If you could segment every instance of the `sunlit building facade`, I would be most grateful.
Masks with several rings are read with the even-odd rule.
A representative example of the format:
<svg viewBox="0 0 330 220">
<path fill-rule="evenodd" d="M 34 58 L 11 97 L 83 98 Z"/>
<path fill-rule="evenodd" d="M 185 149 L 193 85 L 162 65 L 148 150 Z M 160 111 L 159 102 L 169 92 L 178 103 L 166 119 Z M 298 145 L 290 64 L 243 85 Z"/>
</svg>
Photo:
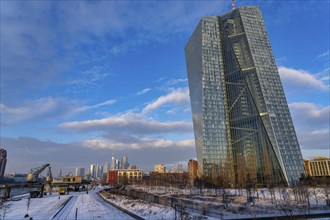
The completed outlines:
<svg viewBox="0 0 330 220">
<path fill-rule="evenodd" d="M 222 177 L 227 180 L 226 184 L 233 186 L 245 183 L 268 184 L 287 184 L 297 181 L 304 171 L 303 160 L 289 110 L 267 34 L 259 7 L 252 6 L 250 7 L 240 7 L 220 16 L 203 17 L 192 35 L 185 48 L 188 77 L 198 163 L 202 175 L 209 177 Z"/>
<path fill-rule="evenodd" d="M 190 183 L 193 183 L 196 178 L 197 178 L 198 174 L 198 162 L 196 160 L 190 159 L 188 163 L 188 172 L 190 180 Z"/>
<path fill-rule="evenodd" d="M 318 157 L 311 160 L 304 160 L 305 169 L 306 169 L 307 176 L 314 177 L 323 177 L 325 176 L 330 177 L 330 159 L 325 157 Z"/>
<path fill-rule="evenodd" d="M 166 168 L 165 164 L 158 164 L 154 165 L 154 170 L 155 172 L 164 173 L 166 172 Z"/>
</svg>

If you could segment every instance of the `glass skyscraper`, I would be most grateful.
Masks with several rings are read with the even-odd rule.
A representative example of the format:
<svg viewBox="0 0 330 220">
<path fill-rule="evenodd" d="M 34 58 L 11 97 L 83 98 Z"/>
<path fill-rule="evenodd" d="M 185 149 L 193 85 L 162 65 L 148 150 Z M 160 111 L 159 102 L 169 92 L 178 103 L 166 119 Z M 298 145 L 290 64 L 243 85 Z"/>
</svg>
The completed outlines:
<svg viewBox="0 0 330 220">
<path fill-rule="evenodd" d="M 216 178 L 232 186 L 249 183 L 262 184 L 288 184 L 298 181 L 300 176 L 305 173 L 302 156 L 277 68 L 259 7 L 255 6 L 240 7 L 220 16 L 203 17 L 186 45 L 185 49 L 194 131 L 200 174 L 207 177 Z"/>
</svg>

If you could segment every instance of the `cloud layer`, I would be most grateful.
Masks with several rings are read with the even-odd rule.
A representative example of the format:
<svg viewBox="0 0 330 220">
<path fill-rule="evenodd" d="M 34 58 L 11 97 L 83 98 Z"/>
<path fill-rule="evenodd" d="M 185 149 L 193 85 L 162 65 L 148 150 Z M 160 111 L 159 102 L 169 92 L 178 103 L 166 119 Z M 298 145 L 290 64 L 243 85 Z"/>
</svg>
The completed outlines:
<svg viewBox="0 0 330 220">
<path fill-rule="evenodd" d="M 311 129 L 312 128 L 322 128 L 326 127 L 329 128 L 330 118 L 330 106 L 320 107 L 313 103 L 303 102 L 295 102 L 289 104 L 289 107 L 292 113 L 293 117 L 293 119 L 298 127 L 301 128 L 305 128 L 307 127 Z"/>
<path fill-rule="evenodd" d="M 142 138 L 140 139 L 126 136 L 124 141 L 123 139 L 119 140 L 117 138 L 111 139 L 102 139 L 98 138 L 85 140 L 82 144 L 84 146 L 93 149 L 102 149 L 121 150 L 125 150 L 134 149 L 136 150 L 144 148 L 148 149 L 161 148 L 168 148 L 170 151 L 170 148 L 194 148 L 195 144 L 193 139 L 182 140 L 176 142 L 171 140 L 163 139 L 150 139 Z"/>
<path fill-rule="evenodd" d="M 298 70 L 282 66 L 278 68 L 280 75 L 283 82 L 292 86 L 298 87 L 302 87 L 304 89 L 314 90 L 321 91 L 326 92 L 324 91 L 329 91 L 329 84 L 321 79 L 317 78 L 317 76 L 303 70 Z"/>
<path fill-rule="evenodd" d="M 127 113 L 129 114 L 125 114 L 101 119 L 83 121 L 69 122 L 64 123 L 59 126 L 60 128 L 77 132 L 84 132 L 99 131 L 114 132 L 118 133 L 122 132 L 124 133 L 147 134 L 179 132 L 192 132 L 192 123 L 190 122 L 179 121 L 173 122 L 160 122 L 146 119 L 144 116 L 140 116 L 136 114 Z"/>
<path fill-rule="evenodd" d="M 142 112 L 145 113 L 155 110 L 159 108 L 164 105 L 168 104 L 172 104 L 187 105 L 190 103 L 189 95 L 189 91 L 188 88 L 181 88 L 173 91 L 166 95 L 160 97 L 148 104 L 146 106 L 143 110 Z"/>
<path fill-rule="evenodd" d="M 111 149 L 114 149 L 116 159 L 126 154 L 131 165 L 136 165 L 146 171 L 152 171 L 153 165 L 161 162 L 167 164 L 174 163 L 182 160 L 187 161 L 191 158 L 195 157 L 195 150 L 193 146 L 193 141 L 189 139 L 176 142 L 162 139 L 146 139 L 142 141 L 133 140 L 141 145 L 135 148 L 129 147 L 125 147 L 129 138 L 126 137 L 121 140 L 119 138 L 113 141 L 106 140 L 98 142 L 92 139 L 82 142 L 71 143 L 63 144 L 50 141 L 43 141 L 33 138 L 24 137 L 14 138 L 2 138 L 1 142 L 2 145 L 6 146 L 8 158 L 6 173 L 12 172 L 27 173 L 31 168 L 40 166 L 41 164 L 50 163 L 53 171 L 53 175 L 57 175 L 61 169 L 63 175 L 73 171 L 74 167 L 85 167 L 89 164 L 96 163 L 103 163 L 111 161 L 112 152 Z M 107 145 L 108 142 L 113 145 Z"/>
<path fill-rule="evenodd" d="M 1 125 L 9 125 L 29 120 L 41 120 L 52 119 L 60 117 L 72 116 L 73 115 L 81 112 L 100 107 L 114 104 L 117 101 L 113 100 L 109 100 L 104 102 L 89 106 L 85 106 L 75 100 L 71 100 L 66 98 L 58 98 L 48 97 L 20 103 L 22 105 L 19 107 L 10 107 L 0 103 L 0 112 L 2 116 Z"/>
</svg>

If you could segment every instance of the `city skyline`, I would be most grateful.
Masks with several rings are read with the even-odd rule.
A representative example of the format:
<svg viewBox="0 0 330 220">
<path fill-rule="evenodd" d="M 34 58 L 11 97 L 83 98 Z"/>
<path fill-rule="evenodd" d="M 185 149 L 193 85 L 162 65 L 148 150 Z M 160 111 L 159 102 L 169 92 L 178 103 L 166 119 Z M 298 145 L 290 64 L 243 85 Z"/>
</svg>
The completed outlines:
<svg viewBox="0 0 330 220">
<path fill-rule="evenodd" d="M 25 172 L 44 163 L 50 163 L 55 174 L 61 169 L 72 171 L 77 167 L 88 167 L 88 164 L 110 162 L 113 149 L 120 155 L 128 154 L 131 163 L 144 170 L 152 170 L 154 164 L 163 163 L 168 165 L 181 163 L 185 164 L 196 155 L 191 117 L 188 87 L 184 53 L 184 47 L 201 16 L 215 16 L 231 10 L 231 4 L 227 1 L 188 2 L 182 1 L 147 2 L 39 2 L 1 1 L 1 138 L 0 147 L 7 150 L 7 161 L 6 172 Z M 282 81 L 297 134 L 304 158 L 312 158 L 319 155 L 329 156 L 329 1 L 316 2 L 310 1 L 297 2 L 255 1 L 244 2 L 236 1 L 237 7 L 244 5 L 260 5 L 272 48 Z M 314 27 L 312 31 L 305 27 Z"/>
</svg>

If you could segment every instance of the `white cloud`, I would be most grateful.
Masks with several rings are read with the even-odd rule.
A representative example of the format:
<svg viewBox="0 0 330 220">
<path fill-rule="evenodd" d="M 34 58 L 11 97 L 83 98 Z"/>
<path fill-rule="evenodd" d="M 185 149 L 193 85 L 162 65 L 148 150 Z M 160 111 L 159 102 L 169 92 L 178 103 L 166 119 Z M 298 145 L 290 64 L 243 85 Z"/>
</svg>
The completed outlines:
<svg viewBox="0 0 330 220">
<path fill-rule="evenodd" d="M 172 86 L 170 85 L 175 85 L 179 83 L 185 83 L 189 80 L 186 78 L 182 79 L 172 79 L 168 80 L 165 84 L 168 85 Z"/>
<path fill-rule="evenodd" d="M 148 104 L 147 105 L 143 110 L 143 113 L 146 113 L 157 109 L 166 104 L 173 104 L 186 105 L 190 103 L 189 95 L 189 91 L 188 88 L 182 88 L 180 89 L 176 89 L 172 91 L 168 94 L 160 97 L 154 101 Z"/>
<path fill-rule="evenodd" d="M 137 139 L 136 142 L 132 143 L 122 142 L 115 140 L 111 140 L 101 139 L 95 138 L 97 139 L 88 139 L 81 144 L 85 147 L 95 149 L 109 149 L 116 150 L 135 149 L 139 149 L 146 148 L 150 149 L 159 148 L 192 148 L 196 145 L 194 145 L 194 141 L 193 139 L 189 139 L 176 142 L 172 141 L 173 140 L 159 139 Z"/>
<path fill-rule="evenodd" d="M 62 129 L 71 130 L 79 132 L 91 131 L 124 132 L 140 134 L 149 134 L 169 132 L 192 132 L 192 123 L 183 121 L 171 122 L 161 122 L 149 120 L 148 121 L 145 117 L 134 114 L 129 113 L 116 116 L 100 119 L 83 121 L 69 122 L 64 123 L 59 126 Z"/>
<path fill-rule="evenodd" d="M 150 89 L 152 88 L 148 88 L 144 89 L 136 93 L 138 94 L 135 95 L 139 95 L 137 96 L 142 95 L 152 90 Z"/>
<path fill-rule="evenodd" d="M 70 100 L 66 98 L 57 98 L 49 97 L 47 98 L 42 98 L 23 103 L 20 107 L 10 107 L 4 104 L 0 103 L 0 112 L 2 116 L 1 124 L 4 125 L 14 124 L 22 121 L 38 119 L 39 120 L 59 117 L 62 116 L 68 116 L 76 114 L 85 111 L 103 106 L 114 104 L 116 100 L 109 100 L 95 105 L 89 106 L 83 106 L 75 100 Z"/>
<path fill-rule="evenodd" d="M 330 106 L 320 107 L 313 103 L 303 102 L 295 102 L 289 104 L 289 107 L 292 113 L 293 120 L 298 127 L 320 128 L 327 127 L 329 128 L 330 118 Z"/>
<path fill-rule="evenodd" d="M 318 55 L 316 59 L 328 61 L 329 63 L 329 56 L 330 50 L 329 50 L 325 51 L 325 52 Z"/>
<path fill-rule="evenodd" d="M 330 153 L 330 130 L 324 129 L 320 129 L 322 130 L 298 130 L 297 133 L 298 138 L 300 145 L 303 150 L 328 150 L 328 153 Z"/>
<path fill-rule="evenodd" d="M 219 9 L 226 10 L 222 2 L 210 2 L 206 4 L 199 2 L 190 2 L 164 1 L 160 2 L 108 1 L 97 1 L 92 3 L 81 1 L 72 1 L 58 2 L 54 1 L 32 2 L 1 1 L 0 37 L 1 41 L 2 90 L 6 90 L 7 96 L 13 96 L 19 91 L 24 94 L 29 88 L 40 89 L 40 87 L 46 88 L 54 84 L 74 84 L 74 86 L 82 86 L 82 83 L 91 83 L 107 77 L 109 73 L 101 73 L 94 78 L 83 74 L 85 66 L 80 66 L 82 71 L 73 78 L 68 77 L 67 73 L 76 70 L 80 62 L 86 61 L 93 65 L 100 65 L 110 61 L 109 57 L 125 51 L 130 51 L 152 42 L 166 43 L 171 36 L 176 36 L 177 33 L 190 33 L 202 15 L 214 15 L 219 13 Z M 18 59 L 20 65 L 16 64 Z"/>
<path fill-rule="evenodd" d="M 284 84 L 289 84 L 287 85 L 292 86 L 301 87 L 301 89 L 306 89 L 321 91 L 329 91 L 329 86 L 326 82 L 321 79 L 317 78 L 317 74 L 312 74 L 306 71 L 302 70 L 298 70 L 281 66 L 278 70 L 281 78 Z"/>
<path fill-rule="evenodd" d="M 93 109 L 104 106 L 111 105 L 117 102 L 115 101 L 117 100 L 107 100 L 107 101 L 93 105 L 89 106 L 84 106 L 80 108 L 79 108 L 75 111 L 79 112 L 88 110 Z"/>
</svg>

